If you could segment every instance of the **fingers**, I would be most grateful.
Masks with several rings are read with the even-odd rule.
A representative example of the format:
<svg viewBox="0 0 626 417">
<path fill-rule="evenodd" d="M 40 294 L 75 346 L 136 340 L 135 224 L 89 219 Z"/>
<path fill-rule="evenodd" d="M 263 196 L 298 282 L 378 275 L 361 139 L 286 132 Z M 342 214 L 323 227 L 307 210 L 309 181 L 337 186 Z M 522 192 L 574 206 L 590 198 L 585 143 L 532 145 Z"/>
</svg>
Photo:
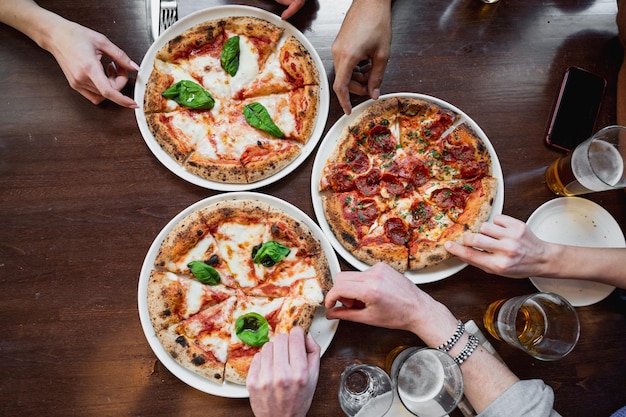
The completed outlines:
<svg viewBox="0 0 626 417">
<path fill-rule="evenodd" d="M 305 0 L 293 0 L 289 5 L 286 10 L 285 9 L 281 15 L 281 19 L 285 20 L 290 18 L 291 17 L 304 6 L 305 2 Z M 282 0 L 277 0 L 277 2 L 282 4 L 286 4 L 286 1 Z"/>
</svg>

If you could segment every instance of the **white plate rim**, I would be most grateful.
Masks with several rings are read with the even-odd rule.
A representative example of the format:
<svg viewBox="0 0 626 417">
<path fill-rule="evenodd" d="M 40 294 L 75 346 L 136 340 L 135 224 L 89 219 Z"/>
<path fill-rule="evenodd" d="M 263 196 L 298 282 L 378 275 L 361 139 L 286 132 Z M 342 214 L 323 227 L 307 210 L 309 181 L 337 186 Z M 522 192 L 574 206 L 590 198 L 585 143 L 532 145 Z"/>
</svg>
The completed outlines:
<svg viewBox="0 0 626 417">
<path fill-rule="evenodd" d="M 313 220 L 306 214 L 292 204 L 278 198 L 265 194 L 253 192 L 233 192 L 221 194 L 203 199 L 189 206 L 177 214 L 159 233 L 151 245 L 143 262 L 138 283 L 138 307 L 141 325 L 148 343 L 157 357 L 166 368 L 179 379 L 194 388 L 206 393 L 229 398 L 247 398 L 249 394 L 246 386 L 226 382 L 221 385 L 207 379 L 185 368 L 173 359 L 167 352 L 156 335 L 150 319 L 147 302 L 147 289 L 150 273 L 154 268 L 154 262 L 159 250 L 161 243 L 174 226 L 190 213 L 218 202 L 229 200 L 254 200 L 265 203 L 282 210 L 295 219 L 302 222 L 310 228 L 314 236 L 318 238 L 327 257 L 332 278 L 340 271 L 340 265 L 337 257 L 325 235 Z M 326 320 L 324 307 L 318 307 L 309 332 L 319 344 L 322 356 L 330 345 L 338 326 L 339 320 Z"/>
<path fill-rule="evenodd" d="M 342 245 L 331 230 L 324 214 L 321 196 L 318 186 L 324 164 L 332 152 L 337 140 L 343 129 L 351 123 L 367 108 L 377 101 L 370 99 L 355 107 L 350 115 L 343 115 L 329 130 L 320 145 L 313 165 L 311 177 L 311 189 L 314 211 L 320 226 L 335 249 L 349 264 L 361 271 L 371 266 L 359 260 Z M 459 116 L 455 126 L 465 122 L 478 134 L 485 144 L 491 156 L 493 176 L 498 179 L 496 195 L 489 219 L 492 220 L 495 215 L 502 213 L 504 202 L 504 180 L 501 166 L 494 147 L 480 127 L 464 112 L 455 106 L 441 99 L 424 94 L 405 92 L 399 92 L 380 96 L 378 100 L 396 97 L 422 99 L 456 112 Z M 429 283 L 444 279 L 458 272 L 468 265 L 457 258 L 453 257 L 437 265 L 421 270 L 414 270 L 406 271 L 405 275 L 416 284 L 422 284 Z"/>
<path fill-rule="evenodd" d="M 195 185 L 205 188 L 220 191 L 241 191 L 257 189 L 280 180 L 298 168 L 310 155 L 316 147 L 322 136 L 324 131 L 330 107 L 330 93 L 328 81 L 323 63 L 316 50 L 308 39 L 296 27 L 272 13 L 255 7 L 239 5 L 228 5 L 208 8 L 194 12 L 177 21 L 159 36 L 150 47 L 144 56 L 135 83 L 134 98 L 139 107 L 135 111 L 136 120 L 141 134 L 146 144 L 155 157 L 168 169 L 177 176 Z M 284 29 L 286 35 L 293 35 L 308 49 L 314 61 L 319 73 L 320 85 L 318 113 L 314 129 L 309 140 L 301 149 L 301 153 L 290 163 L 280 171 L 269 177 L 253 183 L 237 184 L 214 181 L 203 178 L 188 171 L 163 150 L 149 130 L 143 109 L 145 87 L 153 68 L 153 63 L 157 53 L 170 39 L 195 25 L 206 21 L 231 16 L 250 16 L 264 19 Z"/>
<path fill-rule="evenodd" d="M 567 210 L 574 210 L 583 211 L 591 218 L 605 223 L 604 232 L 615 233 L 610 237 L 619 243 L 616 247 L 626 247 L 626 241 L 619 225 L 612 215 L 605 209 L 593 201 L 580 197 L 558 197 L 544 203 L 533 212 L 526 222 L 530 229 L 543 240 L 559 243 L 578 245 L 574 242 L 564 242 L 558 239 L 554 240 L 541 235 L 540 228 L 544 221 L 548 221 L 548 216 L 555 210 L 561 213 Z M 591 305 L 601 301 L 610 295 L 616 287 L 609 285 L 590 281 L 567 279 L 558 279 L 539 277 L 529 277 L 530 281 L 539 291 L 556 293 L 564 297 L 575 307 L 581 307 Z M 597 293 L 593 295 L 589 294 L 585 297 L 585 291 L 589 288 L 593 288 Z M 576 298 L 569 291 L 578 289 L 580 292 Z"/>
</svg>

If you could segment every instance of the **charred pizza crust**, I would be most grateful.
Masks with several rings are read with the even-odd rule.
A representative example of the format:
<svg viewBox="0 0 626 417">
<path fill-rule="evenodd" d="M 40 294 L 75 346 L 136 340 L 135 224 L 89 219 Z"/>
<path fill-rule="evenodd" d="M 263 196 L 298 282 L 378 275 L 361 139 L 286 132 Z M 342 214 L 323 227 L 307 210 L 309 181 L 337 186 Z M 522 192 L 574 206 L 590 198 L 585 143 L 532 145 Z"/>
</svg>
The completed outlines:
<svg viewBox="0 0 626 417">
<path fill-rule="evenodd" d="M 228 382 L 244 384 L 252 358 L 261 348 L 245 344 L 235 333 L 235 322 L 240 315 L 255 312 L 265 317 L 269 325 L 269 338 L 278 333 L 288 333 L 295 325 L 310 329 L 316 308 L 323 303 L 324 295 L 332 285 L 329 265 L 320 243 L 308 227 L 279 209 L 255 200 L 225 200 L 195 211 L 174 225 L 161 244 L 148 285 L 148 311 L 156 334 L 167 352 L 182 366 L 217 383 Z M 269 240 L 290 249 L 284 258 L 272 265 L 255 263 L 252 257 L 253 251 Z M 219 283 L 204 283 L 191 272 L 190 265 L 195 260 L 211 266 L 220 276 Z"/>
</svg>

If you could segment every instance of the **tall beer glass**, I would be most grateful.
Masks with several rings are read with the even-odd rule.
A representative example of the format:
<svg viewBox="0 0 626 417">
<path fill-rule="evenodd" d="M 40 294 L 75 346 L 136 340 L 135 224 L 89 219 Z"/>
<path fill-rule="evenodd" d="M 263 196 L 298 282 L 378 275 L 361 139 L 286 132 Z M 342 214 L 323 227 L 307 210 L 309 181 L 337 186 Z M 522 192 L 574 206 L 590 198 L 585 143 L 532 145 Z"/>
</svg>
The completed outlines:
<svg viewBox="0 0 626 417">
<path fill-rule="evenodd" d="M 624 171 L 624 161 L 626 154 L 626 127 L 618 126 L 608 126 L 599 131 L 594 135 L 577 146 L 574 150 L 551 163 L 546 172 L 546 184 L 555 194 L 563 196 L 571 196 L 626 187 L 626 175 Z"/>
</svg>

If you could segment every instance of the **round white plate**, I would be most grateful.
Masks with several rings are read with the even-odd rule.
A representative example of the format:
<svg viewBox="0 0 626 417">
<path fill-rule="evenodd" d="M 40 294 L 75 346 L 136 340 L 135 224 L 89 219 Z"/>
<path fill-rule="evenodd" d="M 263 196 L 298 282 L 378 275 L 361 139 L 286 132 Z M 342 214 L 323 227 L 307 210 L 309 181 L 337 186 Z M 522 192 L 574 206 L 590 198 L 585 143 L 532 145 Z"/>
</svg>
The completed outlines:
<svg viewBox="0 0 626 417">
<path fill-rule="evenodd" d="M 137 122 L 142 136 L 148 147 L 157 159 L 167 168 L 182 179 L 199 186 L 209 189 L 223 191 L 241 191 L 259 188 L 275 182 L 285 177 L 303 163 L 315 148 L 323 134 L 330 106 L 330 98 L 328 81 L 323 63 L 312 44 L 301 32 L 288 22 L 269 12 L 253 7 L 232 5 L 234 6 L 222 6 L 201 10 L 185 17 L 175 23 L 164 32 L 151 46 L 142 60 L 135 84 L 134 98 L 139 107 L 135 111 Z M 212 181 L 196 175 L 188 171 L 168 154 L 163 150 L 150 131 L 148 127 L 143 109 L 143 100 L 147 81 L 153 69 L 153 65 L 157 52 L 171 39 L 193 26 L 209 20 L 221 18 L 231 16 L 250 16 L 264 19 L 284 29 L 285 36 L 292 35 L 298 39 L 309 51 L 317 67 L 320 77 L 319 109 L 315 126 L 310 139 L 302 148 L 299 156 L 283 169 L 275 174 L 258 182 L 242 184 L 235 184 Z"/>
<path fill-rule="evenodd" d="M 595 247 L 626 247 L 626 242 L 619 225 L 609 212 L 594 202 L 578 197 L 561 197 L 548 201 L 534 211 L 527 221 L 528 226 L 541 239 L 549 242 L 576 246 Z M 605 299 L 616 287 L 596 282 L 570 279 L 554 279 L 539 277 L 530 277 L 531 282 L 540 291 L 557 293 L 565 298 L 575 307 L 591 305 Z"/>
<path fill-rule="evenodd" d="M 314 210 L 320 226 L 337 252 L 349 263 L 354 267 L 362 271 L 370 266 L 356 258 L 341 244 L 332 231 L 325 217 L 321 197 L 318 188 L 323 168 L 327 160 L 332 153 L 342 131 L 354 121 L 365 109 L 374 104 L 375 100 L 368 100 L 355 107 L 350 115 L 343 115 L 330 129 L 323 140 L 317 153 L 312 170 L 311 181 L 311 192 Z M 497 192 L 490 218 L 502 212 L 504 201 L 504 183 L 502 171 L 496 152 L 486 135 L 474 121 L 458 108 L 440 99 L 430 96 L 413 93 L 395 93 L 381 96 L 379 100 L 395 97 L 407 97 L 425 100 L 456 112 L 459 116 L 459 120 L 455 123 L 455 127 L 462 123 L 467 123 L 480 137 L 489 151 L 491 157 L 493 176 L 498 179 Z M 420 284 L 434 282 L 448 277 L 463 269 L 467 264 L 454 257 L 437 265 L 420 270 L 407 271 L 405 275 L 415 283 Z"/>
<path fill-rule="evenodd" d="M 164 348 L 157 336 L 150 320 L 147 302 L 147 289 L 150 273 L 154 268 L 154 263 L 161 244 L 171 229 L 186 216 L 195 211 L 224 200 L 255 200 L 265 203 L 282 210 L 295 219 L 302 222 L 310 228 L 314 236 L 318 238 L 327 257 L 332 278 L 340 271 L 340 266 L 336 255 L 327 239 L 314 221 L 299 209 L 289 203 L 274 197 L 264 194 L 248 192 L 237 192 L 217 195 L 200 201 L 188 207 L 175 216 L 161 231 L 157 236 L 149 249 L 142 266 L 138 286 L 138 307 L 141 325 L 149 344 L 157 357 L 171 373 L 187 384 L 201 391 L 218 396 L 233 398 L 247 398 L 249 395 L 246 386 L 226 382 L 221 385 L 207 379 L 185 368 L 173 359 Z M 338 324 L 338 320 L 326 320 L 325 315 L 325 309 L 321 306 L 317 310 L 309 332 L 320 346 L 322 354 L 327 350 L 335 334 Z"/>
</svg>

